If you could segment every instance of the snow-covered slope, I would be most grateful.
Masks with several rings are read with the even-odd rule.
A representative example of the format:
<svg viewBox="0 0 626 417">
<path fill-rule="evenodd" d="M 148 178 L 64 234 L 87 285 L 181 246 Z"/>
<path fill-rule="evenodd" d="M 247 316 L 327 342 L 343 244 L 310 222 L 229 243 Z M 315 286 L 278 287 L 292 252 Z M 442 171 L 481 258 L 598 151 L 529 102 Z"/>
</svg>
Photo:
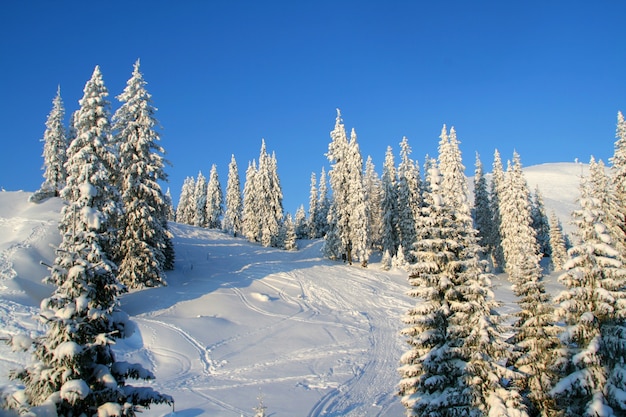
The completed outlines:
<svg viewBox="0 0 626 417">
<path fill-rule="evenodd" d="M 400 334 L 402 315 L 414 301 L 405 295 L 408 288 L 406 271 L 382 271 L 375 258 L 367 268 L 328 261 L 320 256 L 321 241 L 299 241 L 300 251 L 289 252 L 263 247 L 214 231 L 172 223 L 177 260 L 176 269 L 168 274 L 168 287 L 133 292 L 122 297 L 122 306 L 131 316 L 139 328 L 133 337 L 119 342 L 116 348 L 119 359 L 139 362 L 155 372 L 157 379 L 151 383 L 159 391 L 172 395 L 176 401 L 175 411 L 165 406 L 154 407 L 142 414 L 147 417 L 170 415 L 192 417 L 204 415 L 231 417 L 252 416 L 261 396 L 269 414 L 275 416 L 375 416 L 402 415 L 403 409 L 395 395 L 398 378 L 397 369 L 400 356 L 407 348 Z M 47 272 L 40 262 L 53 263 L 54 247 L 60 240 L 56 225 L 63 202 L 54 198 L 38 205 L 27 202 L 29 194 L 22 192 L 0 192 L 0 336 L 20 332 L 39 334 L 44 330 L 35 319 L 40 299 L 51 293 L 52 288 L 40 282 Z M 539 184 L 547 207 L 566 217 L 576 201 L 580 165 L 572 164 L 550 164 L 526 168 L 529 185 Z M 28 361 L 28 354 L 11 352 L 7 346 L 0 344 L 0 386 L 14 383 L 7 379 L 8 370 Z M 505 314 L 515 308 L 505 277 L 498 277 L 496 293 Z M 135 386 L 148 383 L 131 381 Z"/>
</svg>

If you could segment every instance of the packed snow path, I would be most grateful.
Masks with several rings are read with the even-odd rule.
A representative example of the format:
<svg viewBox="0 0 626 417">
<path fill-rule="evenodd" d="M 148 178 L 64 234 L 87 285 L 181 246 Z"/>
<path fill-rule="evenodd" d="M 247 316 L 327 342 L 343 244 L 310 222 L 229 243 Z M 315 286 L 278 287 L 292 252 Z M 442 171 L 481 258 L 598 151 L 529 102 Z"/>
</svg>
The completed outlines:
<svg viewBox="0 0 626 417">
<path fill-rule="evenodd" d="M 261 247 L 219 232 L 174 224 L 173 228 L 177 254 L 177 268 L 168 275 L 169 287 L 136 292 L 123 297 L 123 309 L 132 315 L 140 330 L 135 336 L 120 343 L 119 349 L 125 359 L 143 363 L 154 371 L 157 378 L 153 384 L 160 391 L 173 395 L 176 400 L 175 415 L 252 416 L 261 396 L 269 414 L 279 416 L 382 416 L 403 413 L 396 393 L 398 359 L 406 348 L 399 331 L 402 326 L 400 316 L 410 307 L 406 272 L 384 272 L 375 264 L 366 269 L 325 260 L 320 257 L 321 241 L 305 241 L 297 253 Z M 161 416 L 169 410 L 160 405 L 146 412 L 146 416 Z"/>
</svg>

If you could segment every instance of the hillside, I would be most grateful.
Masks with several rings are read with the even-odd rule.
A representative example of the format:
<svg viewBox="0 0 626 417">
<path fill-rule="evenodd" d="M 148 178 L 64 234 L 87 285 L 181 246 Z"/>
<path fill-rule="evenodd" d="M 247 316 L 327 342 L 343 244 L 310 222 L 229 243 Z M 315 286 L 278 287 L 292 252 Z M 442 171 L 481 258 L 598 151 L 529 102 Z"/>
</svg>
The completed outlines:
<svg viewBox="0 0 626 417">
<path fill-rule="evenodd" d="M 297 253 L 261 247 L 216 231 L 172 223 L 177 260 L 176 269 L 168 274 L 168 287 L 133 292 L 122 297 L 122 308 L 130 314 L 137 326 L 136 334 L 116 345 L 118 358 L 141 363 L 155 372 L 157 378 L 152 384 L 157 390 L 175 396 L 175 412 L 164 406 L 155 407 L 142 414 L 147 417 L 170 415 L 190 417 L 205 415 L 229 417 L 252 416 L 260 394 L 272 416 L 375 416 L 402 415 L 403 409 L 394 393 L 398 377 L 396 370 L 400 356 L 407 348 L 400 334 L 402 315 L 414 301 L 404 294 L 409 289 L 405 270 L 382 271 L 375 257 L 367 269 L 322 259 L 320 253 L 322 241 L 301 241 Z M 38 205 L 27 202 L 28 192 L 1 192 L 0 201 L 0 335 L 26 332 L 35 335 L 44 330 L 35 320 L 40 300 L 51 292 L 52 288 L 40 283 L 47 271 L 39 262 L 51 263 L 60 238 L 56 227 L 62 202 L 54 198 Z M 532 188 L 538 182 L 547 207 L 562 215 L 572 207 L 577 194 L 579 165 L 571 164 L 549 164 L 525 169 Z M 29 360 L 27 355 L 10 351 L 6 345 L 0 345 L 0 385 L 12 384 L 7 379 L 7 371 Z M 503 302 L 503 314 L 515 309 L 505 275 L 495 281 L 497 298 Z M 554 288 L 554 277 L 548 277 L 550 288 Z M 130 381 L 134 386 L 145 383 Z"/>
</svg>

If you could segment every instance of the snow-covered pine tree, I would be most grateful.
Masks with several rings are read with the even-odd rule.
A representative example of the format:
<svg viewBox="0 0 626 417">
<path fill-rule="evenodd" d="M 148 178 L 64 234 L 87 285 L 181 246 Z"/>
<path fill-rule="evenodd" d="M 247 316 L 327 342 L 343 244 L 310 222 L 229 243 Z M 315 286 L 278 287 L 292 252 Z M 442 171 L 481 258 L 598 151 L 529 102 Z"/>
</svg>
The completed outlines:
<svg viewBox="0 0 626 417">
<path fill-rule="evenodd" d="M 195 185 L 194 191 L 195 203 L 195 212 L 193 218 L 193 222 L 190 224 L 200 227 L 208 227 L 207 210 L 207 202 L 208 198 L 207 181 L 205 176 L 199 171 Z"/>
<path fill-rule="evenodd" d="M 118 235 L 123 214 L 123 208 L 118 185 L 118 159 L 112 148 L 111 126 L 109 109 L 111 104 L 107 101 L 108 92 L 104 84 L 100 68 L 96 66 L 91 78 L 84 87 L 84 95 L 79 102 L 80 106 L 75 118 L 76 136 L 67 149 L 67 157 L 66 168 L 68 177 L 61 195 L 68 203 L 64 210 L 82 209 L 84 203 L 78 203 L 88 191 L 91 195 L 90 206 L 100 214 L 85 219 L 85 221 L 99 221 L 98 240 L 108 259 L 116 263 L 121 259 Z M 77 226 L 61 221 L 60 226 L 63 235 Z"/>
<path fill-rule="evenodd" d="M 225 198 L 226 204 L 222 226 L 223 230 L 235 236 L 237 236 L 242 233 L 243 202 L 242 201 L 240 180 L 236 161 L 234 155 L 232 155 L 229 165 L 229 172 L 227 181 L 226 194 Z"/>
<path fill-rule="evenodd" d="M 169 206 L 158 182 L 167 180 L 167 175 L 164 170 L 164 150 L 158 143 L 159 135 L 155 128 L 158 124 L 155 115 L 156 109 L 152 104 L 151 96 L 145 88 L 146 83 L 140 71 L 138 60 L 123 92 L 118 98 L 122 104 L 113 117 L 115 138 L 119 154 L 119 187 L 124 207 L 124 218 L 120 235 L 120 245 L 122 257 L 120 261 L 118 277 L 122 283 L 131 288 L 153 287 L 165 285 L 166 253 L 166 248 L 172 247 L 171 236 L 168 230 L 167 221 Z"/>
<path fill-rule="evenodd" d="M 420 300 L 415 307 L 408 311 L 403 320 L 407 327 L 402 331 L 411 347 L 401 358 L 399 393 L 409 416 L 527 416 L 519 391 L 504 381 L 516 379 L 516 375 L 500 362 L 508 357 L 510 346 L 502 340 L 490 282 L 491 276 L 485 272 L 486 264 L 479 259 L 480 248 L 477 244 L 476 230 L 467 227 L 467 214 L 452 207 L 453 198 L 444 198 L 441 176 L 435 164 L 429 164 L 428 186 L 424 195 L 424 206 L 413 254 L 417 260 L 411 270 L 409 281 L 413 288 L 408 294 Z"/>
<path fill-rule="evenodd" d="M 532 226 L 536 233 L 536 237 L 539 248 L 539 252 L 545 256 L 550 256 L 550 248 L 549 239 L 550 229 L 549 220 L 545 211 L 543 200 L 538 186 L 532 196 L 531 208 Z"/>
<path fill-rule="evenodd" d="M 505 177 L 503 166 L 499 151 L 496 149 L 494 152 L 494 158 L 492 166 L 492 177 L 490 193 L 491 211 L 493 217 L 491 231 L 488 241 L 488 247 L 492 250 L 491 255 L 491 259 L 495 270 L 500 271 L 504 270 L 505 262 L 502 246 L 502 238 L 501 233 L 502 221 L 500 209 L 500 204 L 502 189 L 504 185 Z"/>
<path fill-rule="evenodd" d="M 468 227 L 472 227 L 473 222 L 469 208 L 469 204 L 468 199 L 469 195 L 466 178 L 464 173 L 465 169 L 462 160 L 460 148 L 455 129 L 452 126 L 448 135 L 444 124 L 440 135 L 438 164 L 442 177 L 442 196 L 449 201 L 451 207 L 464 214 L 458 218 L 466 222 Z"/>
<path fill-rule="evenodd" d="M 349 181 L 351 185 L 351 192 L 349 196 L 349 202 L 352 212 L 350 215 L 350 244 L 351 254 L 350 258 L 358 259 L 363 267 L 367 266 L 371 252 L 370 230 L 368 220 L 368 207 L 363 182 L 363 162 L 359 147 L 355 130 L 352 128 L 349 146 L 351 163 Z"/>
<path fill-rule="evenodd" d="M 283 244 L 283 248 L 289 251 L 293 251 L 297 250 L 297 245 L 296 241 L 297 239 L 296 230 L 296 226 L 293 218 L 290 213 L 287 213 L 283 222 L 282 223 L 282 228 L 283 230 L 281 238 Z"/>
<path fill-rule="evenodd" d="M 330 206 L 330 200 L 328 190 L 327 175 L 324 167 L 322 166 L 319 179 L 317 212 L 314 221 L 316 225 L 317 232 L 316 237 L 321 238 L 325 236 L 329 229 L 328 219 Z"/>
<path fill-rule="evenodd" d="M 506 261 L 505 265 L 520 309 L 516 314 L 517 320 L 514 324 L 514 334 L 512 340 L 517 348 L 515 366 L 525 375 L 518 383 L 529 402 L 532 412 L 542 416 L 556 416 L 554 404 L 550 397 L 549 392 L 556 377 L 556 373 L 551 364 L 555 351 L 561 347 L 558 337 L 559 330 L 555 323 L 550 296 L 546 293 L 540 263 L 541 255 L 536 238 L 536 230 L 533 226 L 533 216 L 528 187 L 523 175 L 519 155 L 514 152 L 513 163 L 507 171 L 500 201 L 502 224 L 506 226 L 502 228 L 502 245 Z"/>
<path fill-rule="evenodd" d="M 210 173 L 207 189 L 206 212 L 207 228 L 216 229 L 220 228 L 223 211 L 223 196 L 216 165 L 213 163 Z"/>
<path fill-rule="evenodd" d="M 68 144 L 65 128 L 63 122 L 65 111 L 59 88 L 57 90 L 57 94 L 53 100 L 53 106 L 45 124 L 46 128 L 42 141 L 44 142 L 43 155 L 44 163 L 43 167 L 44 171 L 44 181 L 39 189 L 30 197 L 30 201 L 35 202 L 39 202 L 46 198 L 60 195 L 60 192 L 65 185 L 67 173 L 64 165 L 67 159 L 66 155 Z"/>
<path fill-rule="evenodd" d="M 616 139 L 614 146 L 614 154 L 610 159 L 612 172 L 611 177 L 615 192 L 615 196 L 621 208 L 622 217 L 626 218 L 626 121 L 621 111 L 617 115 Z M 622 224 L 622 229 L 626 230 L 626 224 Z"/>
<path fill-rule="evenodd" d="M 175 211 L 171 194 L 170 188 L 168 187 L 164 196 L 164 198 L 166 206 L 166 217 L 168 221 L 170 221 L 174 222 L 176 219 Z"/>
<path fill-rule="evenodd" d="M 410 158 L 411 150 L 407 138 L 403 137 L 400 146 L 400 161 L 397 172 L 397 192 L 398 200 L 397 207 L 399 244 L 403 249 L 402 259 L 408 262 L 412 261 L 411 256 L 411 249 L 416 237 L 416 220 L 421 204 L 421 182 L 416 165 Z"/>
<path fill-rule="evenodd" d="M 260 208 L 258 207 L 260 199 L 257 194 L 257 182 L 255 178 L 257 174 L 256 162 L 253 160 L 248 165 L 246 172 L 246 178 L 243 190 L 243 206 L 242 229 L 242 234 L 251 242 L 255 242 L 259 241 L 260 235 Z"/>
<path fill-rule="evenodd" d="M 527 265 L 530 257 L 540 257 L 535 230 L 532 226 L 532 211 L 528 186 L 524 177 L 520 158 L 518 153 L 514 152 L 512 164 L 508 165 L 505 181 L 501 188 L 499 196 L 501 222 L 500 229 L 502 240 L 502 245 L 505 261 L 505 270 L 509 275 L 510 280 L 515 284 L 520 276 L 523 276 L 523 270 Z"/>
<path fill-rule="evenodd" d="M 282 202 L 283 197 L 277 171 L 277 162 L 274 153 L 270 156 L 266 150 L 265 142 L 263 139 L 259 159 L 259 167 L 255 179 L 259 201 L 258 206 L 259 210 L 260 230 L 260 241 L 263 246 L 281 247 L 282 243 L 279 238 L 283 217 L 284 216 Z"/>
<path fill-rule="evenodd" d="M 388 146 L 386 151 L 381 180 L 382 184 L 382 196 L 381 203 L 382 219 L 381 240 L 383 252 L 388 251 L 391 256 L 395 256 L 399 244 L 398 215 L 398 196 L 397 177 L 393 152 L 391 146 Z"/>
<path fill-rule="evenodd" d="M 550 230 L 550 243 L 551 253 L 550 257 L 551 269 L 555 271 L 563 270 L 562 269 L 567 259 L 567 252 L 565 240 L 561 224 L 554 211 L 552 211 L 549 218 Z"/>
<path fill-rule="evenodd" d="M 318 215 L 318 200 L 317 179 L 314 171 L 311 175 L 310 183 L 309 204 L 309 215 L 307 220 L 307 224 L 308 238 L 313 239 L 317 238 L 318 234 L 317 225 L 315 220 Z"/>
<path fill-rule="evenodd" d="M 558 362 L 562 376 L 552 390 L 552 394 L 564 415 L 591 416 L 620 416 L 626 413 L 625 386 L 626 328 L 624 321 L 626 314 L 626 293 L 624 289 L 626 270 L 614 245 L 614 239 L 605 223 L 606 215 L 599 200 L 594 195 L 590 182 L 583 180 L 581 186 L 580 210 L 574 211 L 573 216 L 580 242 L 569 250 L 569 259 L 563 268 L 567 271 L 558 279 L 567 288 L 554 300 L 561 304 L 557 311 L 558 317 L 563 320 L 565 327 L 560 337 L 565 345 Z"/>
<path fill-rule="evenodd" d="M 181 191 L 176 211 L 176 222 L 184 224 L 193 225 L 196 212 L 195 187 L 195 179 L 192 177 L 186 177 L 181 188 Z"/>
<path fill-rule="evenodd" d="M 300 205 L 296 211 L 295 217 L 293 221 L 294 223 L 296 237 L 299 239 L 304 239 L 308 238 L 309 234 L 308 226 L 305 209 L 303 205 Z"/>
<path fill-rule="evenodd" d="M 616 191 L 613 187 L 614 183 L 609 177 L 606 172 L 605 166 L 602 160 L 596 161 L 594 157 L 591 157 L 589 165 L 589 181 L 590 196 L 598 200 L 601 208 L 605 214 L 604 223 L 613 238 L 613 244 L 620 254 L 622 262 L 626 262 L 626 231 L 623 227 L 626 223 L 624 216 L 626 211 L 620 204 Z"/>
<path fill-rule="evenodd" d="M 476 154 L 474 183 L 474 223 L 478 233 L 479 243 L 484 249 L 486 253 L 492 252 L 493 248 L 490 247 L 490 239 L 493 216 L 491 209 L 487 184 L 482 163 L 478 151 Z"/>
<path fill-rule="evenodd" d="M 372 249 L 381 250 L 382 246 L 382 209 L 381 205 L 382 197 L 382 183 L 376 172 L 371 156 L 368 156 L 365 163 L 364 184 L 365 199 L 368 207 L 368 221 L 370 232 L 370 242 Z"/>
<path fill-rule="evenodd" d="M 367 262 L 369 254 L 367 215 L 367 209 L 363 187 L 363 162 L 353 129 L 350 141 L 348 141 L 341 115 L 338 108 L 335 128 L 330 132 L 331 140 L 327 155 L 332 167 L 329 174 L 333 197 L 331 202 L 332 208 L 329 212 L 329 223 L 334 223 L 331 227 L 335 227 L 338 239 L 326 240 L 326 246 L 340 242 L 341 248 L 327 248 L 330 253 L 338 253 L 350 263 L 353 261 L 353 254 L 363 263 Z"/>
</svg>

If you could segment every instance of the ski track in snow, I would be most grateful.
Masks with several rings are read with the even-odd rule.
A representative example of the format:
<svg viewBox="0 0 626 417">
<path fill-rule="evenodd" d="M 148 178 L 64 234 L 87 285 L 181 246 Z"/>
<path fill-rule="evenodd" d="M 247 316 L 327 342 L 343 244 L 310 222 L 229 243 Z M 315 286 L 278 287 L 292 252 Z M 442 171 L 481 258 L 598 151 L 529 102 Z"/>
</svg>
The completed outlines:
<svg viewBox="0 0 626 417">
<path fill-rule="evenodd" d="M 14 242 L 5 249 L 0 252 L 0 279 L 5 280 L 11 279 L 17 276 L 17 272 L 13 269 L 13 260 L 17 252 L 30 247 L 33 242 L 42 241 L 47 232 L 47 227 L 56 222 L 50 221 L 46 222 L 15 217 L 10 219 L 4 218 L 0 218 L 0 229 L 11 229 L 14 233 L 23 225 L 34 224 L 26 238 L 18 242 Z"/>
</svg>

